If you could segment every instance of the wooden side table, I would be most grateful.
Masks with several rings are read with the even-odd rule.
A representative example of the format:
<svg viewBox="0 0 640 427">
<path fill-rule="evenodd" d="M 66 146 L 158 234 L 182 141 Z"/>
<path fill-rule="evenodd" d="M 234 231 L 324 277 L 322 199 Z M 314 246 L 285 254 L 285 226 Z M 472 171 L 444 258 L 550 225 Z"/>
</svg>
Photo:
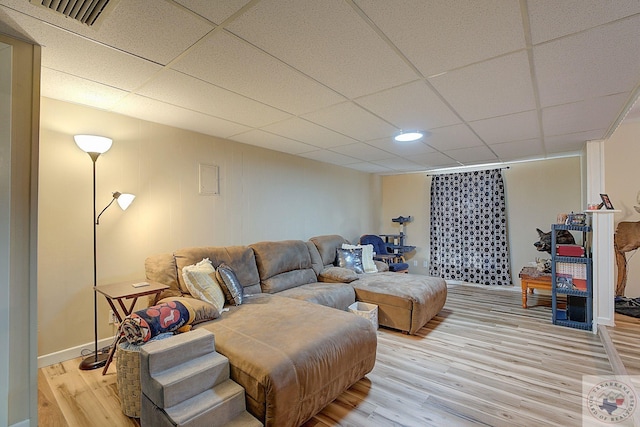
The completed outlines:
<svg viewBox="0 0 640 427">
<path fill-rule="evenodd" d="M 533 293 L 533 289 L 538 289 L 551 290 L 552 282 L 550 273 L 544 273 L 539 271 L 534 267 L 524 267 L 518 275 L 521 279 L 522 297 L 522 307 L 527 309 L 527 292 Z"/>
<path fill-rule="evenodd" d="M 119 323 L 121 323 L 123 319 L 131 313 L 139 297 L 156 294 L 168 288 L 169 286 L 155 282 L 146 282 L 150 284 L 142 287 L 133 287 L 134 281 L 123 282 L 96 286 L 94 289 L 105 296 Z M 116 349 L 115 344 L 111 349 L 107 360 L 103 370 L 102 374 L 105 375 L 112 360 Z M 132 300 L 129 306 L 125 305 L 124 300 Z M 121 313 L 114 302 L 116 300 L 121 310 Z"/>
</svg>

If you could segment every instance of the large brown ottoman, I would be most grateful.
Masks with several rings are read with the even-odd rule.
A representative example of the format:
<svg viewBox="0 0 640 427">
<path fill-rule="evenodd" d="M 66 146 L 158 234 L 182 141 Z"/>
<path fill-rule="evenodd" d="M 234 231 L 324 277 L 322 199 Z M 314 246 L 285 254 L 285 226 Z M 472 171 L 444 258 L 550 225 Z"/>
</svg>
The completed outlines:
<svg viewBox="0 0 640 427">
<path fill-rule="evenodd" d="M 384 272 L 372 274 L 364 274 L 358 275 L 358 280 L 350 284 L 355 288 L 356 300 L 378 305 L 378 321 L 380 325 L 400 330 L 413 335 L 421 328 L 443 308 L 447 295 L 446 281 L 442 278 L 411 274 L 401 274 L 393 272 Z"/>
</svg>

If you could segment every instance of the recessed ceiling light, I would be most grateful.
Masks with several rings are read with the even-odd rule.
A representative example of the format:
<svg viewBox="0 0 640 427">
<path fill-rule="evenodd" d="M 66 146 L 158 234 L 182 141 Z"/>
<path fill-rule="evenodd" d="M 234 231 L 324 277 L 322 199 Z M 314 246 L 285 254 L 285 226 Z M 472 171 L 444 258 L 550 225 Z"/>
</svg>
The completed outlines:
<svg viewBox="0 0 640 427">
<path fill-rule="evenodd" d="M 425 132 L 421 131 L 401 131 L 400 133 L 394 136 L 395 141 L 402 142 L 410 142 L 418 140 L 424 137 L 425 136 Z"/>
</svg>

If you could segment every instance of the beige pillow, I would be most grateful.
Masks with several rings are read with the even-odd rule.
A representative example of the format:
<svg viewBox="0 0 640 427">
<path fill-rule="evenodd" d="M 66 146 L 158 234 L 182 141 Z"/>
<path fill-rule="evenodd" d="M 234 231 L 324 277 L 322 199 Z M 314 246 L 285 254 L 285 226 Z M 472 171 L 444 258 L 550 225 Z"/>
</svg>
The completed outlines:
<svg viewBox="0 0 640 427">
<path fill-rule="evenodd" d="M 218 312 L 221 312 L 225 302 L 225 297 L 221 288 L 216 279 L 216 271 L 208 258 L 205 258 L 196 264 L 183 267 L 182 273 L 185 284 L 190 293 L 194 298 L 202 300 L 211 304 L 215 307 Z"/>
<path fill-rule="evenodd" d="M 352 245 L 344 243 L 342 246 L 343 249 L 353 249 L 362 248 L 362 259 L 363 269 L 365 273 L 374 273 L 378 271 L 375 263 L 373 259 L 373 245 L 369 244 L 365 245 Z"/>
</svg>

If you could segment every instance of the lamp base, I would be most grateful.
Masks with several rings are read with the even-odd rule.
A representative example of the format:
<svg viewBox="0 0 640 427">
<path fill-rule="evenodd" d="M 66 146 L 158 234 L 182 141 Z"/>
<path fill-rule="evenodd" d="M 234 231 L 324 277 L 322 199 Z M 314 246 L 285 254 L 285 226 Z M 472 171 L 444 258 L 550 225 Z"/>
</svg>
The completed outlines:
<svg viewBox="0 0 640 427">
<path fill-rule="evenodd" d="M 93 354 L 83 359 L 79 367 L 80 370 L 91 370 L 100 368 L 105 366 L 109 355 L 108 353 L 100 353 L 96 355 Z"/>
</svg>

